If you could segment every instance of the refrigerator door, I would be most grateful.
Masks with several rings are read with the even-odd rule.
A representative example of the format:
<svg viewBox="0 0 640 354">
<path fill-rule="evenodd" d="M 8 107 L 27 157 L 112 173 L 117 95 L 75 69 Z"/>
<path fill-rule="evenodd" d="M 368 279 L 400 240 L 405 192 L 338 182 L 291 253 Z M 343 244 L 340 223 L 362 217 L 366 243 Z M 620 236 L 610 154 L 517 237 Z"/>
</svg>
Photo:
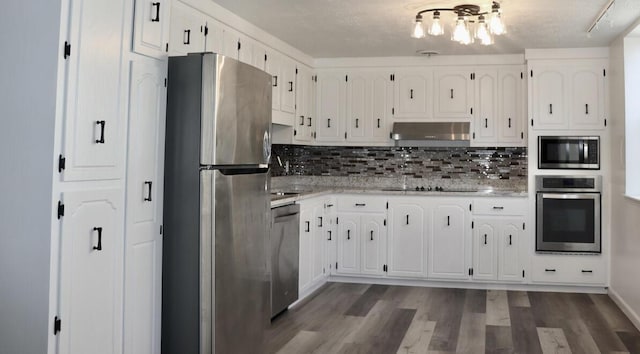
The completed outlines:
<svg viewBox="0 0 640 354">
<path fill-rule="evenodd" d="M 270 209 L 268 191 L 268 173 L 265 169 L 258 173 L 249 169 L 229 169 L 225 170 L 202 170 L 201 175 L 202 190 L 201 201 L 202 210 L 201 237 L 201 353 L 261 353 L 265 327 L 269 323 L 270 277 L 267 266 L 267 256 L 269 241 Z"/>
<path fill-rule="evenodd" d="M 255 165 L 268 164 L 270 159 L 271 117 L 272 101 L 271 96 L 272 88 L 270 75 L 261 70 L 236 60 L 212 53 L 202 54 L 202 86 L 201 129 L 202 138 L 201 151 L 201 165 Z"/>
</svg>

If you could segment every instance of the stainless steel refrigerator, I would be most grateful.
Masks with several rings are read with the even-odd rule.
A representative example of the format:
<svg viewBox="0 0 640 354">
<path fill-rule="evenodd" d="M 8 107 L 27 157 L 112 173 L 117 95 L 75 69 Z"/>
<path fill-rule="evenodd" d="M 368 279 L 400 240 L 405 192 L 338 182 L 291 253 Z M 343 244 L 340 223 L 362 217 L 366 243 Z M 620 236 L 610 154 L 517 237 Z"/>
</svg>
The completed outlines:
<svg viewBox="0 0 640 354">
<path fill-rule="evenodd" d="M 182 353 L 222 354 L 233 353 L 260 353 L 264 330 L 269 321 L 269 272 L 267 266 L 270 222 L 269 177 L 271 109 L 271 76 L 263 71 L 230 58 L 211 53 L 200 53 L 169 58 L 165 169 L 162 298 L 162 350 L 163 354 Z"/>
</svg>

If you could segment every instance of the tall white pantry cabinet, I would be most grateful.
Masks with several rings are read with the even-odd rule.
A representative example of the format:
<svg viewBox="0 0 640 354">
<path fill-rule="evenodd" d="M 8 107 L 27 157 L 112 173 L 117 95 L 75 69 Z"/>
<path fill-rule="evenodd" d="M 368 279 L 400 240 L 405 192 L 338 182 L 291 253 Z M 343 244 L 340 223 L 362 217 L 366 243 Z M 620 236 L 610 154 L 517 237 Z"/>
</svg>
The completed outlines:
<svg viewBox="0 0 640 354">
<path fill-rule="evenodd" d="M 13 166 L 11 171 L 4 168 L 0 178 L 4 196 L 0 202 L 4 214 L 0 228 L 0 280 L 2 284 L 0 299 L 0 353 L 158 353 L 161 267 L 161 237 L 164 115 L 166 100 L 166 56 L 156 55 L 167 35 L 169 1 L 114 0 L 101 2 L 88 0 L 32 1 L 10 0 L 3 6 L 11 18 L 0 25 L 3 33 L 21 33 L 26 37 L 5 48 L 16 54 L 3 66 L 0 90 L 4 95 L 1 114 L 5 128 L 0 135 L 0 144 L 5 152 L 13 151 L 12 157 L 1 157 L 4 166 Z M 151 26 L 134 28 L 134 5 L 136 16 L 148 17 Z M 139 54 L 133 52 L 134 32 Z"/>
</svg>

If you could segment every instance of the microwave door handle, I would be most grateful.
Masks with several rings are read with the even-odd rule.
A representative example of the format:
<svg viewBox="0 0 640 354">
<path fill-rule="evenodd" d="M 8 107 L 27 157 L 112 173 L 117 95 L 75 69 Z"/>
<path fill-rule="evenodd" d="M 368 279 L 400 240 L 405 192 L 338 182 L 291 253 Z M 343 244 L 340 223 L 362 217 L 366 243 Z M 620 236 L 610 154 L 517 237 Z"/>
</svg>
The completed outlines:
<svg viewBox="0 0 640 354">
<path fill-rule="evenodd" d="M 589 151 L 588 142 L 584 140 L 583 145 L 584 163 L 587 163 L 589 160 Z"/>
</svg>

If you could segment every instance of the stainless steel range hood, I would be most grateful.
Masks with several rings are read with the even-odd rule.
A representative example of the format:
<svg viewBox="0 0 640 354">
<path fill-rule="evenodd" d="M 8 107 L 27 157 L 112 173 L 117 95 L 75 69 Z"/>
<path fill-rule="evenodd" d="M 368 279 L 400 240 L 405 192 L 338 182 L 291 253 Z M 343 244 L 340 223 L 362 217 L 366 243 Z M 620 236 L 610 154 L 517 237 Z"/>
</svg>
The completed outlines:
<svg viewBox="0 0 640 354">
<path fill-rule="evenodd" d="M 465 147 L 470 145 L 470 122 L 402 122 L 393 124 L 392 138 L 395 142 L 397 146 L 417 146 L 440 147 Z"/>
</svg>

